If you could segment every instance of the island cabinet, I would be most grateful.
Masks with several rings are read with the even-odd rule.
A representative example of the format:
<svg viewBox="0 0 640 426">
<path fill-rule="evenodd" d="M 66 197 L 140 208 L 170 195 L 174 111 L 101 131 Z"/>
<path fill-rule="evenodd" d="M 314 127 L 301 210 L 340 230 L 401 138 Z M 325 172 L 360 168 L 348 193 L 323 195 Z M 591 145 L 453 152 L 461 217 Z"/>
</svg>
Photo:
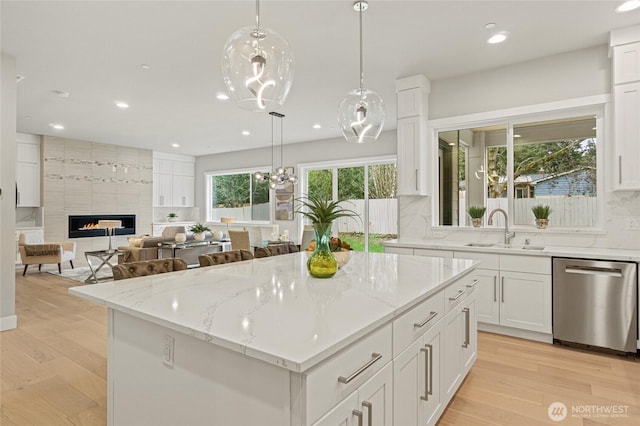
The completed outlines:
<svg viewBox="0 0 640 426">
<path fill-rule="evenodd" d="M 276 425 L 280 426 L 387 425 L 418 426 L 435 424 L 476 358 L 475 293 L 477 284 L 472 274 L 475 261 L 375 253 L 353 253 L 351 261 L 330 280 L 313 279 L 306 274 L 306 254 L 298 253 L 74 288 L 71 293 L 108 306 L 108 425 Z"/>
</svg>

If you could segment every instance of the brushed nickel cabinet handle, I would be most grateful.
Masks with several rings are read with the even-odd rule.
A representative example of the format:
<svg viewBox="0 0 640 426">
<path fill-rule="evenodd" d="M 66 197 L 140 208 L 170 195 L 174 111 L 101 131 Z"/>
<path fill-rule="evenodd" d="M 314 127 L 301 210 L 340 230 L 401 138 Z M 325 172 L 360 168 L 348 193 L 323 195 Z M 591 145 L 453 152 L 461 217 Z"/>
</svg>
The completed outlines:
<svg viewBox="0 0 640 426">
<path fill-rule="evenodd" d="M 432 345 L 428 344 L 424 346 L 426 348 L 421 348 L 421 352 L 425 352 L 425 395 L 420 397 L 421 400 L 428 401 L 429 396 L 433 395 L 433 385 L 432 381 L 433 373 L 433 350 Z"/>
<path fill-rule="evenodd" d="M 367 409 L 368 419 L 367 424 L 368 422 L 368 426 L 372 426 L 373 425 L 372 416 L 373 414 L 372 403 L 367 401 L 363 401 L 361 405 Z"/>
<path fill-rule="evenodd" d="M 351 413 L 357 417 L 358 417 L 358 426 L 363 426 L 363 415 L 362 411 L 354 409 Z"/>
<path fill-rule="evenodd" d="M 463 348 L 467 348 L 469 346 L 470 340 L 470 312 L 469 308 L 465 308 L 464 307 L 463 312 L 465 315 L 465 339 L 462 345 Z"/>
<path fill-rule="evenodd" d="M 619 184 L 622 184 L 622 156 L 618 156 L 618 164 L 619 168 L 618 172 L 619 176 Z"/>
<path fill-rule="evenodd" d="M 465 292 L 464 290 L 459 290 L 457 295 L 454 297 L 449 297 L 449 301 L 454 301 L 460 298 Z"/>
<path fill-rule="evenodd" d="M 472 283 L 473 284 L 467 285 L 465 286 L 468 288 L 472 288 L 476 286 L 474 285 L 477 285 L 479 281 L 478 279 L 474 279 Z"/>
<path fill-rule="evenodd" d="M 431 311 L 429 317 L 426 318 L 423 322 L 419 323 L 414 323 L 414 327 L 417 328 L 421 328 L 424 326 L 438 315 L 438 313 L 434 311 Z"/>
<path fill-rule="evenodd" d="M 497 302 L 497 277 L 498 276 L 494 275 L 493 280 L 494 299 L 494 302 Z"/>
<path fill-rule="evenodd" d="M 504 277 L 501 277 L 501 302 L 503 303 L 505 302 L 504 295 Z"/>
<path fill-rule="evenodd" d="M 368 368 L 380 359 L 382 358 L 382 355 L 377 353 L 372 353 L 372 358 L 365 364 L 356 371 L 347 377 L 341 376 L 338 377 L 338 380 L 340 383 L 347 384 L 349 383 Z"/>
</svg>

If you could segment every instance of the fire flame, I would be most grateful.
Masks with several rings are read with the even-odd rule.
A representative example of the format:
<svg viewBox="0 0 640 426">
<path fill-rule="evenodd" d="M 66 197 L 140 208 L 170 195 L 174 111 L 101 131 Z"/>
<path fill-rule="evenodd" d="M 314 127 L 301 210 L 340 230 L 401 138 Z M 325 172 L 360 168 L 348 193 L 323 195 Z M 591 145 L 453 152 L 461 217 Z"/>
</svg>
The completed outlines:
<svg viewBox="0 0 640 426">
<path fill-rule="evenodd" d="M 86 224 L 81 228 L 86 229 L 98 229 L 99 227 L 100 226 L 96 223 L 89 223 L 91 224 Z"/>
</svg>

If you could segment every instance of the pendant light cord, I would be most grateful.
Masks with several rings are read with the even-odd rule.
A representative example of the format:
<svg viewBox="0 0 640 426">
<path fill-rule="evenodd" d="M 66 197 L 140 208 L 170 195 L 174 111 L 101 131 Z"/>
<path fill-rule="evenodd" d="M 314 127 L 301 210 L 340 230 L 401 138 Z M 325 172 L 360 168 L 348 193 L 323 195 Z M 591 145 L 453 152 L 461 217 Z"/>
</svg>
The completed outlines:
<svg viewBox="0 0 640 426">
<path fill-rule="evenodd" d="M 274 119 L 272 114 L 271 123 L 271 127 L 272 135 L 271 139 L 272 145 L 272 169 L 271 173 L 274 173 L 275 169 L 274 168 L 274 125 L 273 121 Z"/>
<path fill-rule="evenodd" d="M 284 168 L 283 155 L 283 119 L 284 118 L 280 117 L 281 137 L 280 136 L 281 142 L 281 161 L 280 166 Z"/>
<path fill-rule="evenodd" d="M 363 46 L 362 18 L 363 6 L 360 2 L 359 15 L 359 36 L 360 40 L 359 44 L 360 56 L 360 95 L 362 98 L 363 94 L 364 77 L 363 68 Z"/>
<path fill-rule="evenodd" d="M 256 0 L 256 26 L 258 30 L 260 27 L 260 13 L 259 4 L 259 0 Z"/>
</svg>

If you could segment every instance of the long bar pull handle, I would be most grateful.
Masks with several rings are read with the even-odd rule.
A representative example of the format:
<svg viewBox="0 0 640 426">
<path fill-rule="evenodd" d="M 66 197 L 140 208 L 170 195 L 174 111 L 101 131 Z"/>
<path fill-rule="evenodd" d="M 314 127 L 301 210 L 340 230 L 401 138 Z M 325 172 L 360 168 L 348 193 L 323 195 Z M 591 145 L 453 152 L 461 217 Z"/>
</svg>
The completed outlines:
<svg viewBox="0 0 640 426">
<path fill-rule="evenodd" d="M 617 277 L 622 277 L 622 269 L 616 268 L 608 268 L 587 266 L 577 265 L 567 265 L 565 268 L 565 272 L 568 273 L 580 274 L 589 275 L 601 275 Z"/>
<path fill-rule="evenodd" d="M 347 384 L 349 383 L 368 368 L 380 359 L 382 358 L 382 355 L 377 353 L 372 353 L 372 358 L 365 364 L 356 371 L 347 377 L 341 376 L 338 377 L 338 380 L 340 383 Z"/>
<path fill-rule="evenodd" d="M 429 317 L 426 318 L 423 322 L 419 323 L 414 323 L 414 327 L 417 328 L 421 328 L 424 326 L 438 315 L 438 313 L 434 311 L 431 311 Z"/>
<path fill-rule="evenodd" d="M 503 303 L 505 302 L 504 293 L 504 277 L 501 277 L 501 302 Z"/>
<path fill-rule="evenodd" d="M 494 299 L 494 302 L 497 302 L 497 277 L 498 276 L 494 275 L 493 280 Z"/>
<path fill-rule="evenodd" d="M 459 290 L 457 295 L 454 297 L 449 297 L 449 301 L 454 301 L 460 298 L 465 292 L 464 290 Z"/>
<path fill-rule="evenodd" d="M 474 279 L 472 283 L 473 284 L 467 285 L 465 286 L 468 288 L 472 288 L 476 286 L 474 285 L 477 285 L 479 281 L 480 280 Z"/>
<path fill-rule="evenodd" d="M 358 417 L 358 426 L 363 426 L 363 415 L 362 411 L 354 409 L 352 412 L 353 415 L 357 417 Z"/>
<path fill-rule="evenodd" d="M 373 412 L 373 408 L 372 403 L 367 401 L 363 401 L 361 405 L 367 409 L 368 418 L 367 422 L 368 426 L 372 426 L 373 424 L 372 418 Z"/>
<path fill-rule="evenodd" d="M 463 344 L 462 345 L 463 348 L 467 348 L 469 346 L 470 340 L 470 312 L 469 308 L 465 308 L 464 307 L 463 312 L 465 315 L 465 339 Z"/>
<path fill-rule="evenodd" d="M 427 344 L 424 348 L 419 349 L 425 354 L 425 391 L 424 396 L 419 397 L 421 400 L 428 401 L 431 394 L 432 396 L 432 345 Z"/>
<path fill-rule="evenodd" d="M 618 156 L 618 164 L 619 168 L 618 172 L 619 176 L 619 184 L 622 184 L 622 156 Z"/>
<path fill-rule="evenodd" d="M 418 175 L 419 171 L 417 168 L 415 171 L 415 188 L 417 192 L 419 188 L 418 187 Z"/>
</svg>

